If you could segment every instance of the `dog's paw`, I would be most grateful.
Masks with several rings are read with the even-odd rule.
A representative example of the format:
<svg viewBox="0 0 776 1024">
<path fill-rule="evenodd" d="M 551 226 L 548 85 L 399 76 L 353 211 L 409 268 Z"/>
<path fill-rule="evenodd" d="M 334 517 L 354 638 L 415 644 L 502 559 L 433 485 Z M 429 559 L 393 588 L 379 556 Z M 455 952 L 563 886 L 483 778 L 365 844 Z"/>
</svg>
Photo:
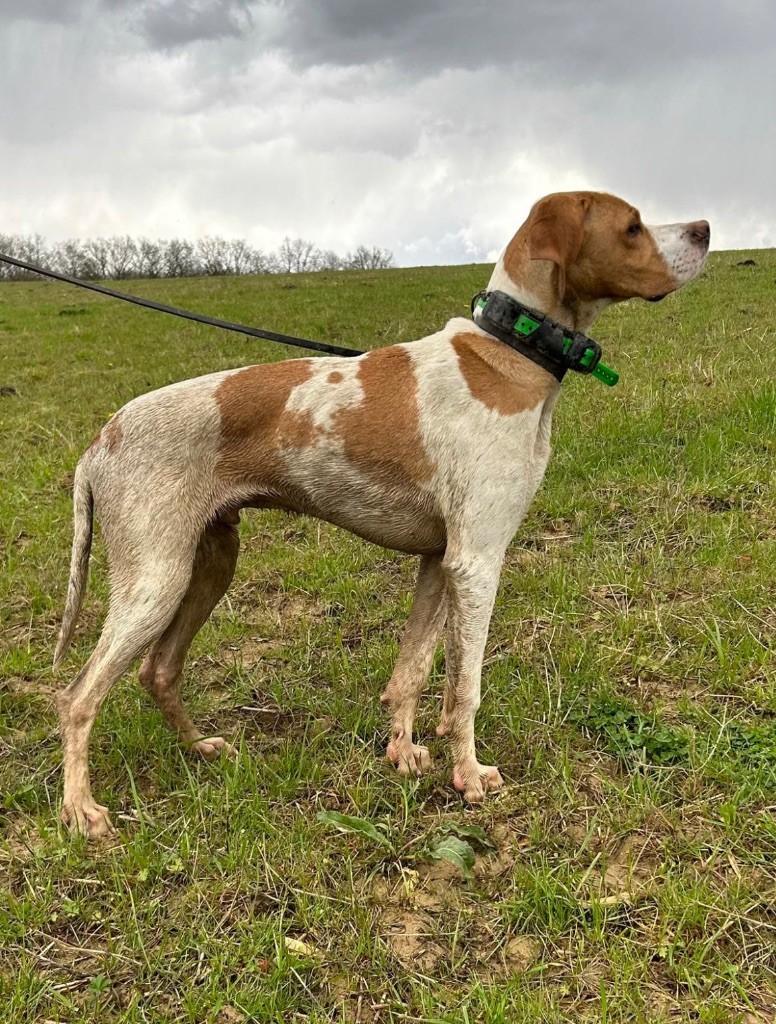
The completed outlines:
<svg viewBox="0 0 776 1024">
<path fill-rule="evenodd" d="M 412 775 L 417 777 L 429 771 L 433 765 L 428 749 L 422 746 L 411 743 L 392 741 L 387 748 L 387 757 L 395 766 L 400 775 Z"/>
<path fill-rule="evenodd" d="M 484 802 L 485 794 L 498 792 L 503 786 L 503 780 L 497 767 L 481 765 L 475 761 L 473 767 L 454 771 L 453 783 L 456 790 L 462 794 L 465 802 L 471 805 L 478 805 Z"/>
<path fill-rule="evenodd" d="M 207 760 L 215 760 L 221 756 L 236 757 L 238 753 L 237 749 L 220 736 L 213 737 L 204 737 L 194 742 L 190 746 L 190 750 L 194 753 Z"/>
<path fill-rule="evenodd" d="M 117 833 L 111 822 L 107 807 L 97 804 L 91 800 L 65 802 L 61 814 L 61 819 L 72 835 L 80 835 L 87 838 L 98 838 L 111 836 Z"/>
</svg>

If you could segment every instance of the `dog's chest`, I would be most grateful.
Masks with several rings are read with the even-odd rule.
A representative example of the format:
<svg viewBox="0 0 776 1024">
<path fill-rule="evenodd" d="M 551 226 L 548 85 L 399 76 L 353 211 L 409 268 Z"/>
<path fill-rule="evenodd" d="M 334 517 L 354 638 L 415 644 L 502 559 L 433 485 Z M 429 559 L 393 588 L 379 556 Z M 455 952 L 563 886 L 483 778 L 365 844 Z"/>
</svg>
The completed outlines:
<svg viewBox="0 0 776 1024">
<path fill-rule="evenodd" d="M 543 477 L 550 454 L 550 436 L 552 415 L 559 389 L 554 387 L 530 407 L 506 414 L 476 398 L 461 375 L 460 368 L 448 359 L 418 369 L 420 420 L 424 446 L 436 468 L 435 485 L 438 499 L 448 521 L 468 524 L 487 522 L 492 533 L 508 540 L 518 528 Z"/>
</svg>

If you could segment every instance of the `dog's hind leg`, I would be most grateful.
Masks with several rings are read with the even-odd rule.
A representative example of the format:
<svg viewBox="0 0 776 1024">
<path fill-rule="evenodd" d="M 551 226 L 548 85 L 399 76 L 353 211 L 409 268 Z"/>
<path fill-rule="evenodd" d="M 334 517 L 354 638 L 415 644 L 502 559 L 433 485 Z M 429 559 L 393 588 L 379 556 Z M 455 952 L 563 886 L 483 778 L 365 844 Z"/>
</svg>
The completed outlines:
<svg viewBox="0 0 776 1024">
<path fill-rule="evenodd" d="M 110 688 L 138 656 L 166 630 L 188 586 L 193 555 L 192 549 L 185 549 L 174 558 L 158 562 L 140 572 L 133 572 L 131 580 L 123 579 L 114 586 L 109 612 L 97 646 L 78 676 L 59 696 L 58 703 L 64 762 L 64 791 L 62 819 L 71 830 L 94 836 L 105 835 L 113 831 L 107 809 L 93 801 L 89 779 L 88 756 L 89 737 L 96 716 Z"/>
<path fill-rule="evenodd" d="M 225 513 L 222 517 L 207 526 L 199 541 L 189 586 L 174 617 L 164 633 L 149 652 L 140 668 L 140 681 L 152 696 L 163 715 L 166 724 L 195 752 L 206 758 L 215 758 L 222 752 L 233 753 L 233 748 L 220 736 L 205 737 L 188 715 L 181 698 L 181 677 L 186 654 L 193 639 L 231 583 L 239 551 L 238 513 Z"/>
<path fill-rule="evenodd" d="M 381 698 L 391 709 L 391 736 L 386 755 L 397 767 L 400 773 L 419 775 L 432 765 L 427 747 L 417 745 L 412 742 L 413 724 L 421 692 L 427 680 L 446 615 L 445 583 L 441 556 L 423 556 L 420 564 L 412 609 L 406 625 L 398 657 L 390 680 Z"/>
</svg>

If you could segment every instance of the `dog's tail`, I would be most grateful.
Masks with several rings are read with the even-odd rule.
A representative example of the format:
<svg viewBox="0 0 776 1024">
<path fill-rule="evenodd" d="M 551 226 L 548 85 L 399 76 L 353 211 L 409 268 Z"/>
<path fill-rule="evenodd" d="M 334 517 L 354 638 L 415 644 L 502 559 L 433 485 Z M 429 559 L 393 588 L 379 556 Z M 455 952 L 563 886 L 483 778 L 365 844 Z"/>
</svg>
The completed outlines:
<svg viewBox="0 0 776 1024">
<path fill-rule="evenodd" d="M 93 500 L 92 489 L 83 464 L 79 463 L 75 471 L 73 500 L 74 506 L 74 532 L 68 589 L 63 617 L 53 662 L 55 668 L 60 663 L 70 644 L 80 611 L 86 587 L 93 532 Z"/>
</svg>

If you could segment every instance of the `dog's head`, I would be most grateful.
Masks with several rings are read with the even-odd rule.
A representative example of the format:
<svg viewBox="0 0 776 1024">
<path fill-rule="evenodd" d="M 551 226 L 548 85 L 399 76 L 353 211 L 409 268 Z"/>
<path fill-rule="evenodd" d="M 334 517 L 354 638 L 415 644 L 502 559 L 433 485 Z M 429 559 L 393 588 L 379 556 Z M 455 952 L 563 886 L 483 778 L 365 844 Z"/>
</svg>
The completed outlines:
<svg viewBox="0 0 776 1024">
<path fill-rule="evenodd" d="M 570 192 L 549 195 L 535 204 L 528 218 L 506 250 L 503 259 L 504 270 L 517 287 L 524 286 L 542 301 L 542 311 L 552 315 L 552 309 L 597 306 L 598 310 L 609 303 L 636 297 L 655 301 L 676 290 L 696 275 L 702 267 L 709 249 L 710 229 L 706 220 L 651 227 L 644 224 L 637 209 L 623 200 L 608 194 L 591 192 Z"/>
</svg>

